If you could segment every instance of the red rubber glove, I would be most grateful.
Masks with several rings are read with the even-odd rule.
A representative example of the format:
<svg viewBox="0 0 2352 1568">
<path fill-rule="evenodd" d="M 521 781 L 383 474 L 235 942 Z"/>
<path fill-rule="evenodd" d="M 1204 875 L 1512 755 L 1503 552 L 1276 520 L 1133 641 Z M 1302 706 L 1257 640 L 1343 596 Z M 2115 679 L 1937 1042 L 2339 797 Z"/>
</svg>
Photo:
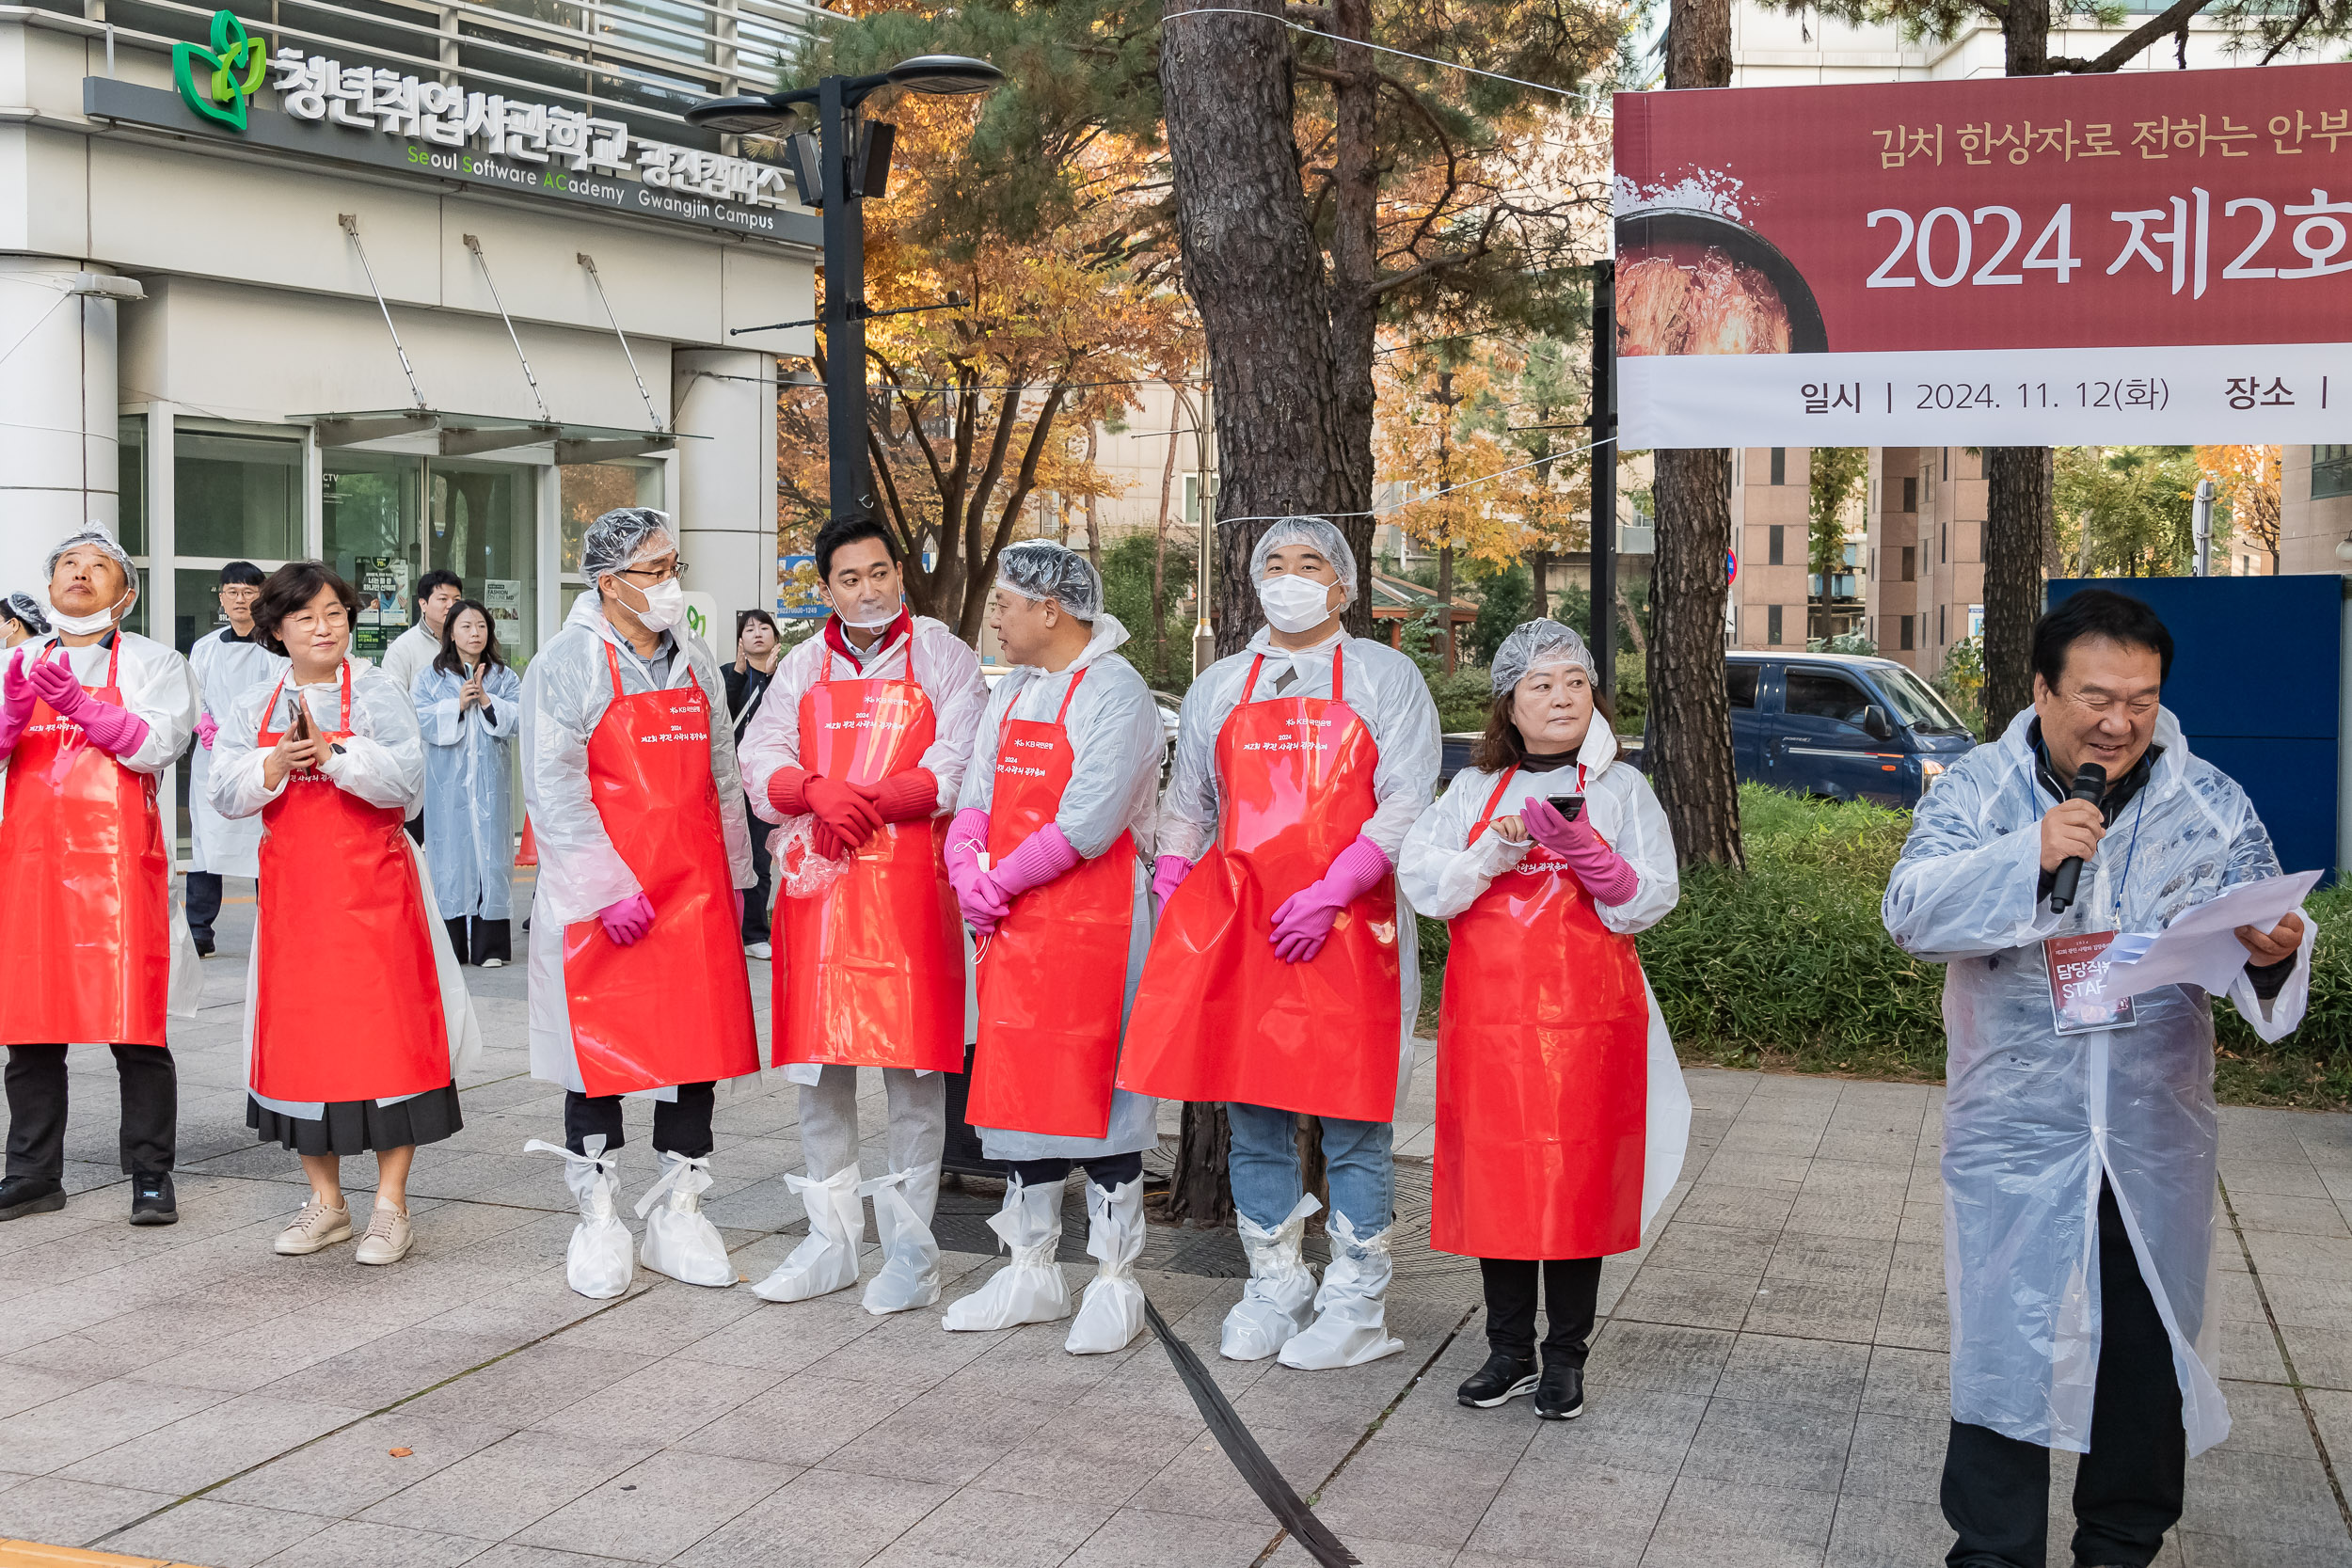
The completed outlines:
<svg viewBox="0 0 2352 1568">
<path fill-rule="evenodd" d="M 869 800 L 851 785 L 828 776 L 809 773 L 803 789 L 807 810 L 817 817 L 818 825 L 828 832 L 837 847 L 834 857 L 862 847 L 883 823 L 883 817 Z M 825 847 L 821 836 L 818 840 L 819 848 Z"/>
<path fill-rule="evenodd" d="M 888 777 L 878 784 L 850 786 L 876 808 L 884 823 L 894 823 L 929 818 L 938 814 L 937 780 L 930 770 L 918 767 Z"/>
<path fill-rule="evenodd" d="M 0 755 L 9 752 L 29 723 L 37 704 L 37 692 L 25 673 L 24 659 L 8 659 L 5 672 L 0 672 Z"/>
<path fill-rule="evenodd" d="M 986 875 L 979 863 L 985 849 L 990 825 L 990 815 L 974 807 L 960 811 L 951 824 L 944 857 L 949 879 L 964 920 L 980 935 L 990 935 L 1008 911 L 1009 904 L 983 892 L 982 884 Z"/>
<path fill-rule="evenodd" d="M 1322 949 L 1341 911 L 1387 875 L 1391 865 L 1385 853 L 1370 839 L 1361 835 L 1337 855 L 1322 879 L 1289 897 L 1274 911 L 1271 940 L 1283 961 L 1294 963 L 1311 960 Z"/>
<path fill-rule="evenodd" d="M 1162 910 L 1193 867 L 1194 863 L 1183 855 L 1160 855 L 1155 862 L 1151 889 Z"/>
<path fill-rule="evenodd" d="M 1571 822 L 1544 799 L 1527 800 L 1520 813 L 1532 839 L 1559 854 L 1599 905 L 1623 905 L 1638 892 L 1639 875 L 1601 839 L 1582 812 Z"/>
<path fill-rule="evenodd" d="M 811 810 L 805 800 L 805 786 L 812 774 L 806 769 L 791 767 L 778 768 L 771 777 L 767 790 L 769 803 L 784 819 L 805 815 Z"/>
<path fill-rule="evenodd" d="M 611 940 L 619 946 L 631 946 L 649 932 L 655 917 L 654 908 L 645 895 L 641 892 L 607 907 L 597 917 Z"/>
</svg>

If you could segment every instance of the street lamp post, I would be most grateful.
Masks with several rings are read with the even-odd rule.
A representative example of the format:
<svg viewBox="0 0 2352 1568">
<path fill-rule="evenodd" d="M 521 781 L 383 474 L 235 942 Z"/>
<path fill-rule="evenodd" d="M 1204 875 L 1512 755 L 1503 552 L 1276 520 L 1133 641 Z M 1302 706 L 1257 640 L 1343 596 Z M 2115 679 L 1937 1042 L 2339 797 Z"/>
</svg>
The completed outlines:
<svg viewBox="0 0 2352 1568">
<path fill-rule="evenodd" d="M 865 400 L 865 323 L 863 199 L 882 190 L 890 144 L 888 126 L 860 127 L 858 110 L 867 97 L 891 86 L 941 96 L 984 92 L 1003 80 L 1002 71 L 981 60 L 951 55 L 927 55 L 864 76 L 827 75 L 813 88 L 710 100 L 685 111 L 688 123 L 732 134 L 772 135 L 792 122 L 797 106 L 814 104 L 818 117 L 815 180 L 797 157 L 793 162 L 803 202 L 821 208 L 826 288 L 818 325 L 825 335 L 829 511 L 834 517 L 857 514 L 872 505 Z"/>
</svg>

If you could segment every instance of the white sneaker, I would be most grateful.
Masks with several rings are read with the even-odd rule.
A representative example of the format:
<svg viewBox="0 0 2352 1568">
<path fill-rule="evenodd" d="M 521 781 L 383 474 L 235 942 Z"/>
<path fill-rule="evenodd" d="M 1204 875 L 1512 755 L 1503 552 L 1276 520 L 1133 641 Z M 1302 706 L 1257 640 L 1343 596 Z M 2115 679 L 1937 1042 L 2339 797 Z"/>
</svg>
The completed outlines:
<svg viewBox="0 0 2352 1568">
<path fill-rule="evenodd" d="M 413 1243 L 413 1231 L 409 1217 L 405 1212 L 385 1204 L 377 1204 L 374 1209 L 370 1226 L 355 1253 L 356 1261 L 362 1264 L 387 1265 L 399 1261 L 407 1255 Z"/>
<path fill-rule="evenodd" d="M 764 960 L 772 959 L 772 945 L 766 941 L 746 944 L 745 953 L 750 958 Z"/>
<path fill-rule="evenodd" d="M 485 968 L 494 968 L 504 967 L 506 960 L 493 957 L 484 959 L 480 967 Z"/>
<path fill-rule="evenodd" d="M 350 1239 L 353 1233 L 348 1207 L 331 1208 L 313 1197 L 300 1212 L 294 1221 L 275 1239 L 274 1249 L 280 1256 L 307 1256 Z"/>
</svg>

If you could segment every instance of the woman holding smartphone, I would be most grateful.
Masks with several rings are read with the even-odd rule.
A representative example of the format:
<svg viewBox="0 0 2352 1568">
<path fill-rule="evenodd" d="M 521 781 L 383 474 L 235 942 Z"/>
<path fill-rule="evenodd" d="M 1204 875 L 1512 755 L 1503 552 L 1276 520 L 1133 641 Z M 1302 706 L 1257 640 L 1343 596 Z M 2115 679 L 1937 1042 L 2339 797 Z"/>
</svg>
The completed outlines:
<svg viewBox="0 0 2352 1568">
<path fill-rule="evenodd" d="M 1487 1409 L 1532 1391 L 1542 1418 L 1569 1419 L 1582 1412 L 1582 1379 L 1603 1256 L 1633 1249 L 1680 1171 L 1692 1109 L 1666 1031 L 1635 954 L 1633 935 L 1661 920 L 1678 901 L 1677 858 L 1668 824 L 1645 777 L 1622 760 L 1584 641 L 1565 625 L 1545 619 L 1517 626 L 1494 656 L 1490 719 L 1467 768 L 1405 838 L 1398 879 L 1414 910 L 1451 924 L 1440 1022 L 1431 1245 L 1481 1259 L 1490 1358 L 1458 1391 L 1460 1403 Z M 1549 1323 L 1539 1374 L 1534 1332 L 1539 1276 Z"/>
<path fill-rule="evenodd" d="M 373 1213 L 355 1254 L 360 1264 L 391 1264 L 406 1255 L 413 1240 L 405 1187 L 417 1145 L 447 1138 L 463 1125 L 453 1076 L 481 1048 L 475 1015 L 404 823 L 422 800 L 426 762 L 418 721 L 406 696 L 386 673 L 349 655 L 356 591 L 320 562 L 294 562 L 268 577 L 253 610 L 257 636 L 292 664 L 278 680 L 255 684 L 221 716 L 210 782 L 212 802 L 225 818 L 262 817 L 256 919 L 245 1008 L 249 1127 L 299 1155 L 312 1196 L 274 1244 L 279 1255 L 309 1255 L 352 1238 L 353 1226 L 340 1180 L 342 1158 L 373 1152 L 378 1176 Z"/>
<path fill-rule="evenodd" d="M 520 717 L 521 679 L 504 660 L 487 608 L 481 601 L 460 598 L 444 617 L 441 647 L 430 665 L 416 674 L 410 693 L 426 745 L 426 849 L 437 902 L 458 961 L 498 968 L 512 960 L 511 883 L 515 855 L 512 800 L 513 749 Z"/>
</svg>

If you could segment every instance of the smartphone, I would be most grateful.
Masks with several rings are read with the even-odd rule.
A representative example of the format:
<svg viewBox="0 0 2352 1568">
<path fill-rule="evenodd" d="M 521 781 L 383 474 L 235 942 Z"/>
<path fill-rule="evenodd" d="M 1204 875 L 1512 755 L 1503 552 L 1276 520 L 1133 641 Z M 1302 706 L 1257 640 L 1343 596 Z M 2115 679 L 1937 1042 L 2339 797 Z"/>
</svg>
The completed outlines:
<svg viewBox="0 0 2352 1568">
<path fill-rule="evenodd" d="M 1549 802 L 1566 820 L 1571 822 L 1577 819 L 1582 809 L 1585 800 L 1581 795 L 1548 796 Z"/>
</svg>

